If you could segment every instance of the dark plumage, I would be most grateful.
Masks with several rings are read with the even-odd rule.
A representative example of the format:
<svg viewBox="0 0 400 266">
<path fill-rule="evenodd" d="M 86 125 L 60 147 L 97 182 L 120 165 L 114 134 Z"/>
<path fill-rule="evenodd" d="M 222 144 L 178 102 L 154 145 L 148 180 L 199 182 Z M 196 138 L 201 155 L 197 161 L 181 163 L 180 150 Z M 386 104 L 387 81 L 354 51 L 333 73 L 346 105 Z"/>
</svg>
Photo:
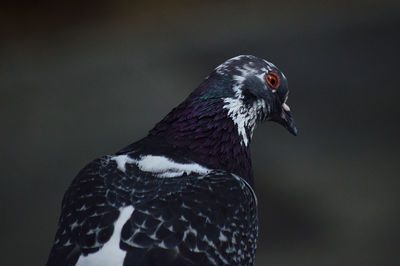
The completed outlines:
<svg viewBox="0 0 400 266">
<path fill-rule="evenodd" d="M 271 63 L 253 56 L 239 56 L 229 60 L 215 69 L 184 102 L 175 108 L 141 140 L 132 144 L 113 155 L 108 155 L 95 160 L 82 169 L 65 193 L 59 225 L 47 265 L 224 265 L 254 265 L 258 234 L 257 203 L 255 194 L 249 146 L 255 125 L 260 121 L 273 120 L 283 125 L 294 135 L 297 131 L 286 103 L 288 93 L 286 77 Z"/>
</svg>

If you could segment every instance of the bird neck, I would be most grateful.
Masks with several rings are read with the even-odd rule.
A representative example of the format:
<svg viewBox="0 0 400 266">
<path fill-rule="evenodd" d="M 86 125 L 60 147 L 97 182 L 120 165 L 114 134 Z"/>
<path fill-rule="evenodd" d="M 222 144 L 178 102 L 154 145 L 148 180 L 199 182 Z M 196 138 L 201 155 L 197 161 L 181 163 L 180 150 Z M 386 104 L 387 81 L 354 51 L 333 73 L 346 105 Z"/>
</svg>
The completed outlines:
<svg viewBox="0 0 400 266">
<path fill-rule="evenodd" d="M 177 153 L 193 160 L 209 168 L 224 170 L 238 175 L 245 179 L 249 184 L 253 185 L 253 175 L 249 144 L 245 145 L 242 138 L 239 134 L 237 126 L 228 115 L 228 110 L 224 109 L 222 99 L 211 99 L 203 100 L 199 98 L 193 99 L 189 98 L 173 110 L 150 131 L 148 137 L 159 140 L 159 143 L 165 143 L 171 147 Z"/>
</svg>

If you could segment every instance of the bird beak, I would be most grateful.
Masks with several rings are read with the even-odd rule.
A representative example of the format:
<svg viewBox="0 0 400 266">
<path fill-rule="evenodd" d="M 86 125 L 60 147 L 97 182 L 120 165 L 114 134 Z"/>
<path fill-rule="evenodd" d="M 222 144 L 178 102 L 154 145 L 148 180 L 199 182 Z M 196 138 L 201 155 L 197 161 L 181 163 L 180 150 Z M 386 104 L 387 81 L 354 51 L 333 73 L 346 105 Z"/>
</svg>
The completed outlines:
<svg viewBox="0 0 400 266">
<path fill-rule="evenodd" d="M 294 121 L 291 115 L 289 106 L 285 103 L 283 103 L 282 106 L 282 110 L 279 121 L 277 122 L 279 123 L 285 127 L 289 132 L 295 136 L 297 136 L 298 132 Z"/>
</svg>

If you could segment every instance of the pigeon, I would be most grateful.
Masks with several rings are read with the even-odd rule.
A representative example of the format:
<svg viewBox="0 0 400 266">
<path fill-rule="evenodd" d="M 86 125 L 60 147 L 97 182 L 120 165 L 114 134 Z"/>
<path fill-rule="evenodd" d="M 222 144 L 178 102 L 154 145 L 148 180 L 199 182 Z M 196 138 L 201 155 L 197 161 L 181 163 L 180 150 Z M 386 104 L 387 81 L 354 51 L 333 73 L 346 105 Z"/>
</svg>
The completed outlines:
<svg viewBox="0 0 400 266">
<path fill-rule="evenodd" d="M 86 165 L 77 175 L 63 197 L 59 222 L 54 242 L 46 265 L 106 266 L 193 265 L 254 265 L 258 234 L 257 198 L 255 193 L 250 148 L 253 131 L 258 123 L 264 121 L 274 121 L 282 125 L 293 135 L 297 135 L 297 130 L 288 105 L 288 83 L 283 73 L 272 63 L 252 55 L 241 55 L 228 60 L 214 69 L 194 91 L 150 130 L 147 136 L 113 154 L 98 158 Z"/>
</svg>

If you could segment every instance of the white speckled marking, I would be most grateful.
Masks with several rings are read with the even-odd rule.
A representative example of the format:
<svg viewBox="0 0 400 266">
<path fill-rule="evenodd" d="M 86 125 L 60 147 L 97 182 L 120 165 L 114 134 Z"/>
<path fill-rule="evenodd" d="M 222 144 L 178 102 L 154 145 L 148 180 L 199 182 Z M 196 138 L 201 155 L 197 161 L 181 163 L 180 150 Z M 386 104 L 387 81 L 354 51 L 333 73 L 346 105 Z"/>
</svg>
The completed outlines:
<svg viewBox="0 0 400 266">
<path fill-rule="evenodd" d="M 122 266 L 126 255 L 126 251 L 120 249 L 119 243 L 120 245 L 121 231 L 123 226 L 127 221 L 130 217 L 134 209 L 132 206 L 129 206 L 118 209 L 120 210 L 120 214 L 118 218 L 114 224 L 114 230 L 112 235 L 109 241 L 105 243 L 103 247 L 99 250 L 86 256 L 82 255 L 79 258 L 75 266 L 118 266 Z"/>
<path fill-rule="evenodd" d="M 117 165 L 117 168 L 123 172 L 127 171 L 125 166 L 127 162 L 129 164 L 134 162 L 136 161 L 132 159 L 127 155 L 120 155 L 118 156 L 113 157 L 110 159 L 116 161 Z"/>
<path fill-rule="evenodd" d="M 261 70 L 252 68 L 250 64 L 245 64 L 244 66 L 235 68 L 242 74 L 233 76 L 233 80 L 235 80 L 235 84 L 232 88 L 235 92 L 235 96 L 231 98 L 225 98 L 224 100 L 225 104 L 223 108 L 228 110 L 228 115 L 233 121 L 237 127 L 238 133 L 242 138 L 241 143 L 247 146 L 251 138 L 256 124 L 257 114 L 261 111 L 266 109 L 266 102 L 262 99 L 255 101 L 251 107 L 245 106 L 243 101 L 244 97 L 242 94 L 242 90 L 243 84 L 246 78 L 251 75 L 256 77 L 263 81 L 264 81 L 264 75 L 267 70 L 266 68 L 262 68 Z M 236 60 L 240 59 L 240 56 L 227 61 L 227 63 L 234 59 Z M 247 127 L 250 131 L 250 136 L 248 136 L 246 132 Z"/>
<path fill-rule="evenodd" d="M 229 64 L 235 61 L 239 60 L 244 57 L 246 57 L 246 55 L 240 55 L 229 59 L 222 64 L 220 65 L 215 69 L 217 73 L 222 74 L 224 74 L 225 69 L 229 66 Z"/>
<path fill-rule="evenodd" d="M 236 98 L 225 98 L 224 101 L 226 104 L 222 107 L 228 110 L 228 115 L 233 121 L 237 127 L 238 133 L 242 138 L 241 142 L 246 146 L 248 145 L 253 133 L 256 123 L 257 118 L 257 114 L 262 110 L 266 108 L 265 100 L 260 99 L 254 102 L 250 108 L 246 107 L 243 102 L 243 97 L 244 96 L 240 95 Z M 250 128 L 250 136 L 247 137 L 246 128 Z"/>
<path fill-rule="evenodd" d="M 223 231 L 220 231 L 219 240 L 223 242 L 226 242 L 227 241 L 227 237 L 221 232 Z"/>
<path fill-rule="evenodd" d="M 207 235 L 204 235 L 202 240 L 206 242 L 207 244 L 208 242 L 208 246 L 209 245 L 215 249 L 216 249 L 216 247 L 213 241 L 209 239 L 208 239 Z"/>
</svg>

